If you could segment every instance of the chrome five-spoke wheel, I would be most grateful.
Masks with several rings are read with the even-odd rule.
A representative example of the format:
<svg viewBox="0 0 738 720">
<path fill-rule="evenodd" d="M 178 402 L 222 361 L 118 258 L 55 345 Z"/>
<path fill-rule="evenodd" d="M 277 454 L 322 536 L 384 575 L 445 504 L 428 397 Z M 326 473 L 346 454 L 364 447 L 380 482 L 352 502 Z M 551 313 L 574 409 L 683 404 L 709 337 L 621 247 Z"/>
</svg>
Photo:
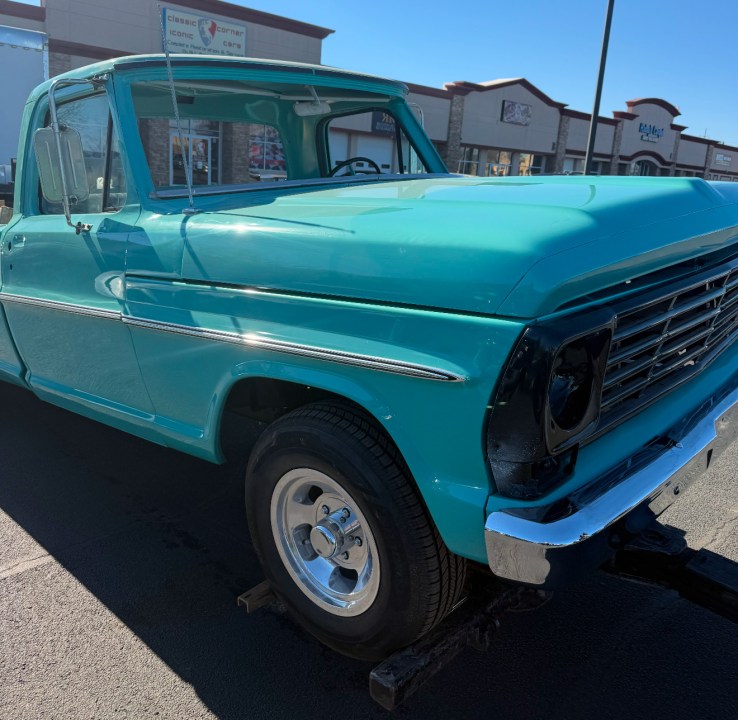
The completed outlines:
<svg viewBox="0 0 738 720">
<path fill-rule="evenodd" d="M 346 616 L 359 615 L 370 607 L 378 593 L 380 574 L 379 559 L 375 541 L 367 521 L 354 500 L 337 482 L 324 473 L 308 468 L 298 468 L 289 471 L 279 479 L 273 491 L 271 503 L 271 523 L 274 540 L 283 563 L 298 587 L 315 603 L 329 612 Z"/>
</svg>

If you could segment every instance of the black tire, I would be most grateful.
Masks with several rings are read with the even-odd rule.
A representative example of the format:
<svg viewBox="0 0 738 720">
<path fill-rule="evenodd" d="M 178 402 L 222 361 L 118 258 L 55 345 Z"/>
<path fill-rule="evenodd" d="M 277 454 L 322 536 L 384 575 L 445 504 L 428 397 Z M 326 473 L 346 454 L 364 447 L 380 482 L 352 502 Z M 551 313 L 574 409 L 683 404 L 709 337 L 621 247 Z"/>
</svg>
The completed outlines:
<svg viewBox="0 0 738 720">
<path fill-rule="evenodd" d="M 321 403 L 309 405 L 287 414 L 268 427 L 252 451 L 246 475 L 246 505 L 250 531 L 265 574 L 278 595 L 300 624 L 325 644 L 347 656 L 367 660 L 379 660 L 416 640 L 443 619 L 459 600 L 465 583 L 466 561 L 448 551 L 425 509 L 400 453 L 372 419 L 351 407 Z M 357 616 L 339 616 L 325 610 L 297 585 L 281 558 L 272 529 L 271 506 L 273 491 L 282 477 L 296 468 L 308 468 L 326 474 L 350 495 L 369 525 L 379 558 L 379 587 L 369 607 Z"/>
</svg>

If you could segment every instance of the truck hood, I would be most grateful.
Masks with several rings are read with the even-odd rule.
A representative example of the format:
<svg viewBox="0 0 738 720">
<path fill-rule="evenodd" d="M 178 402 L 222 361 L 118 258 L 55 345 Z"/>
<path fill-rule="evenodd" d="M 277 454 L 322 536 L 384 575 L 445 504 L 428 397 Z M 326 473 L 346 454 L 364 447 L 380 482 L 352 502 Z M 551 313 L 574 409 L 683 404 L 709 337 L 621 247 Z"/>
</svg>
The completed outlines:
<svg viewBox="0 0 738 720">
<path fill-rule="evenodd" d="M 188 218 L 186 225 L 187 246 L 182 267 L 183 278 L 275 289 L 285 291 L 466 312 L 530 318 L 544 315 L 577 298 L 738 240 L 738 186 L 689 178 L 552 177 L 491 179 L 438 176 L 426 179 L 372 182 L 287 190 L 287 186 L 253 193 L 244 207 L 244 194 L 220 198 L 220 207 Z"/>
</svg>

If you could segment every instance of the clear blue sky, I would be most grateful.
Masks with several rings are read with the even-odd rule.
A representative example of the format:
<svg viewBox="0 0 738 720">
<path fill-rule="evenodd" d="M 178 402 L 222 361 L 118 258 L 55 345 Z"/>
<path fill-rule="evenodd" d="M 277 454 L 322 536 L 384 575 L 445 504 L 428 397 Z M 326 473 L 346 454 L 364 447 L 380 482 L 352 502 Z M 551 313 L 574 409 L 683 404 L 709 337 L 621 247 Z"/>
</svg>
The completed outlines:
<svg viewBox="0 0 738 720">
<path fill-rule="evenodd" d="M 361 3 L 350 0 L 230 0 L 241 5 L 327 27 L 336 31 L 323 42 L 323 63 L 437 87 L 454 80 L 478 81 L 523 76 L 556 100 L 578 110 L 591 112 L 607 0 L 392 0 L 371 0 Z M 616 0 L 601 112 L 609 116 L 612 110 L 625 110 L 625 100 L 641 97 L 660 97 L 678 106 L 682 112 L 676 123 L 689 126 L 688 133 L 738 145 L 738 0 Z"/>
<path fill-rule="evenodd" d="M 456 0 L 420 2 L 416 0 L 372 0 L 360 3 L 350 0 L 235 0 L 238 4 L 334 29 L 323 43 L 323 63 L 437 87 L 454 80 L 482 81 L 498 78 L 525 77 L 549 96 L 578 110 L 591 112 L 606 9 L 607 0 Z M 738 145 L 738 0 L 616 0 L 601 112 L 609 117 L 612 110 L 625 110 L 625 100 L 641 97 L 660 97 L 678 106 L 683 113 L 675 122 L 689 126 L 688 133 Z"/>
</svg>

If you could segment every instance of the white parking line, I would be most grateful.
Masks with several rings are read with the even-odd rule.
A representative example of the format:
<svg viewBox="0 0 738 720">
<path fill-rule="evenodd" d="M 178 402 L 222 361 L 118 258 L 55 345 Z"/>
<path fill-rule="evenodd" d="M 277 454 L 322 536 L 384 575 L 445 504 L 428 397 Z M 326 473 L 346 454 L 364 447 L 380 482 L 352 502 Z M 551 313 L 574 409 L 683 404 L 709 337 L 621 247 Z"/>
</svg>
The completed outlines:
<svg viewBox="0 0 738 720">
<path fill-rule="evenodd" d="M 26 571 L 46 564 L 54 561 L 53 555 L 45 554 L 19 560 L 7 566 L 0 566 L 0 580 L 12 577 Z"/>
</svg>

